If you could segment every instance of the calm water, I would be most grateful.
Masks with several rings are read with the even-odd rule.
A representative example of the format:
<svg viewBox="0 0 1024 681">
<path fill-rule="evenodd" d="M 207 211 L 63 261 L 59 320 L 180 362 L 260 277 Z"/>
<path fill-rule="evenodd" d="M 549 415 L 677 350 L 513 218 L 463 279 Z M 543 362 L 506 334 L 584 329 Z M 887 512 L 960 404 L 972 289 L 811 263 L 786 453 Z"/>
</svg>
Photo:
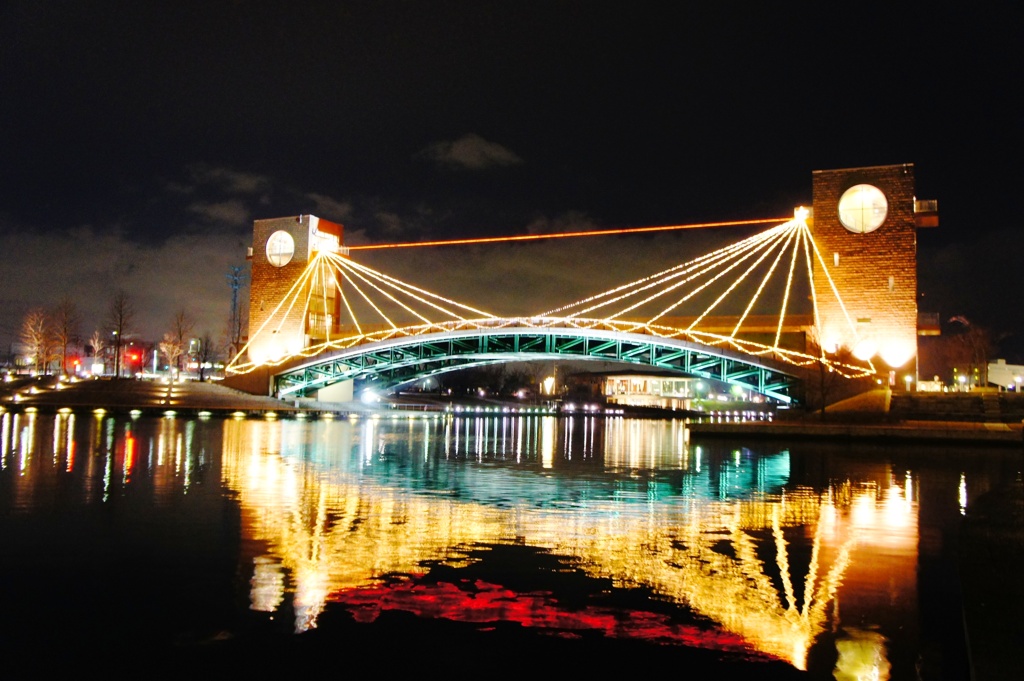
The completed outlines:
<svg viewBox="0 0 1024 681">
<path fill-rule="evenodd" d="M 470 631 L 482 641 L 528 632 L 538 640 L 626 645 L 640 666 L 647 652 L 759 669 L 806 670 L 808 678 L 964 678 L 966 658 L 956 566 L 956 538 L 966 506 L 1000 480 L 1015 475 L 1019 455 L 997 450 L 727 442 L 691 439 L 682 421 L 531 417 L 322 420 L 197 420 L 1 413 L 0 418 L 0 605 L 4 655 L 27 678 L 58 656 L 97 653 L 120 659 L 135 648 L 161 657 L 269 632 L 299 641 L 328 637 L 382 643 L 361 655 L 395 656 L 384 643 L 444 627 L 437 639 Z M 445 665 L 456 668 L 460 653 L 455 648 Z"/>
</svg>

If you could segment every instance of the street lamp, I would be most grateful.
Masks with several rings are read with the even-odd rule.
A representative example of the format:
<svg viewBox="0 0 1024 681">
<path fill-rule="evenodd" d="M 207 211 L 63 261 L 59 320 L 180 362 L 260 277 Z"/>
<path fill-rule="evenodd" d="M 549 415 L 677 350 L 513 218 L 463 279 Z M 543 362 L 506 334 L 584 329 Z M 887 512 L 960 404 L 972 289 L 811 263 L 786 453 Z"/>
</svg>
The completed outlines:
<svg viewBox="0 0 1024 681">
<path fill-rule="evenodd" d="M 960 391 L 963 392 L 965 391 L 966 378 L 966 374 L 959 374 L 957 377 L 960 387 Z"/>
<path fill-rule="evenodd" d="M 912 375 L 908 374 L 905 377 L 906 392 L 910 392 L 913 379 Z"/>
<path fill-rule="evenodd" d="M 121 350 L 121 338 L 117 330 L 112 331 L 115 343 L 114 364 L 114 378 L 120 378 Z"/>
</svg>

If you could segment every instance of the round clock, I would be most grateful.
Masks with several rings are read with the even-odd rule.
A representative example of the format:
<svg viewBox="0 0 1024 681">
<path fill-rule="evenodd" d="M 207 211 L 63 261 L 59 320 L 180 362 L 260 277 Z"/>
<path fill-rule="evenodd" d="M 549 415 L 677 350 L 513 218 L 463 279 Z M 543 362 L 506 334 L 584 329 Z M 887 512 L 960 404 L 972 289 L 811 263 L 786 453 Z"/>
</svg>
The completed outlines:
<svg viewBox="0 0 1024 681">
<path fill-rule="evenodd" d="M 858 184 L 847 189 L 841 197 L 838 203 L 838 213 L 841 224 L 850 232 L 862 234 L 872 232 L 882 225 L 887 215 L 888 205 L 885 195 L 879 188 L 869 184 Z"/>
<path fill-rule="evenodd" d="M 266 243 L 266 252 L 267 258 L 271 265 L 278 267 L 282 267 L 290 262 L 294 254 L 294 239 L 287 231 L 279 230 L 271 234 Z"/>
</svg>

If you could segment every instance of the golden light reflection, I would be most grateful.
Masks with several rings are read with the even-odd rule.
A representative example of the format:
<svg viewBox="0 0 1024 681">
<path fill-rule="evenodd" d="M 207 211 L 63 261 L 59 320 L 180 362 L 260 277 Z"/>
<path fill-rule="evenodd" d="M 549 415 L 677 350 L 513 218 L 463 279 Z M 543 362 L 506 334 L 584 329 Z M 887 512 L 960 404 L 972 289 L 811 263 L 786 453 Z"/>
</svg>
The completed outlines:
<svg viewBox="0 0 1024 681">
<path fill-rule="evenodd" d="M 285 572 L 294 580 L 295 630 L 303 631 L 316 626 L 316 618 L 333 593 L 374 585 L 387 574 L 422 574 L 424 560 L 459 566 L 466 561 L 465 546 L 513 542 L 575 558 L 588 576 L 610 579 L 618 587 L 641 587 L 708 618 L 745 639 L 753 648 L 805 669 L 809 650 L 819 635 L 838 628 L 837 595 L 851 574 L 859 581 L 885 572 L 889 589 L 916 599 L 917 504 L 908 503 L 906 481 L 895 477 L 871 484 L 836 483 L 820 493 L 808 487 L 732 499 L 720 483 L 719 497 L 656 505 L 628 495 L 595 496 L 586 500 L 586 512 L 570 512 L 556 504 L 539 504 L 530 496 L 543 493 L 551 479 L 539 472 L 557 464 L 543 453 L 549 438 L 542 423 L 532 435 L 524 425 L 508 439 L 516 445 L 506 460 L 518 464 L 523 437 L 539 468 L 516 468 L 522 498 L 512 501 L 504 490 L 497 505 L 471 496 L 419 492 L 374 471 L 387 468 L 394 451 L 386 434 L 373 421 L 306 424 L 318 428 L 313 444 L 298 439 L 303 431 L 281 423 L 227 421 L 222 473 L 226 485 L 237 493 L 249 541 L 268 548 L 253 558 L 252 608 L 271 612 L 284 600 Z M 605 432 L 610 459 L 643 469 L 644 448 L 664 444 L 640 433 L 614 441 Z M 438 432 L 447 440 L 440 450 L 478 460 L 481 452 L 471 436 L 471 418 Z M 810 559 L 791 556 L 793 536 L 809 538 Z M 467 464 L 447 473 L 468 476 L 478 469 Z M 463 493 L 473 487 L 470 481 L 458 479 Z M 874 556 L 882 548 L 889 558 L 879 561 Z M 681 440 L 668 428 L 667 442 Z M 284 456 L 282 452 L 305 452 L 300 456 Z M 700 452 L 694 452 L 699 472 Z"/>
</svg>

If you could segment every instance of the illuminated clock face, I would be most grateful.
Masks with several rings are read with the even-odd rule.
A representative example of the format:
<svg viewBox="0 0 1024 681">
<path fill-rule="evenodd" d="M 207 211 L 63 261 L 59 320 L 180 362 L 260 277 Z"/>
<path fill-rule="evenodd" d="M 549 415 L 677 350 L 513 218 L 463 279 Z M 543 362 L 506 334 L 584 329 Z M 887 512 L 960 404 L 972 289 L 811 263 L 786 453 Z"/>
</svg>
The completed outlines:
<svg viewBox="0 0 1024 681">
<path fill-rule="evenodd" d="M 278 230 L 271 235 L 267 241 L 266 246 L 266 252 L 268 261 L 275 267 L 282 267 L 290 262 L 294 254 L 294 238 L 287 232 L 282 230 Z"/>
<path fill-rule="evenodd" d="M 851 232 L 861 234 L 872 232 L 882 225 L 887 215 L 888 205 L 885 195 L 879 188 L 868 184 L 858 184 L 846 190 L 840 199 L 838 205 L 838 213 L 841 224 Z"/>
</svg>

